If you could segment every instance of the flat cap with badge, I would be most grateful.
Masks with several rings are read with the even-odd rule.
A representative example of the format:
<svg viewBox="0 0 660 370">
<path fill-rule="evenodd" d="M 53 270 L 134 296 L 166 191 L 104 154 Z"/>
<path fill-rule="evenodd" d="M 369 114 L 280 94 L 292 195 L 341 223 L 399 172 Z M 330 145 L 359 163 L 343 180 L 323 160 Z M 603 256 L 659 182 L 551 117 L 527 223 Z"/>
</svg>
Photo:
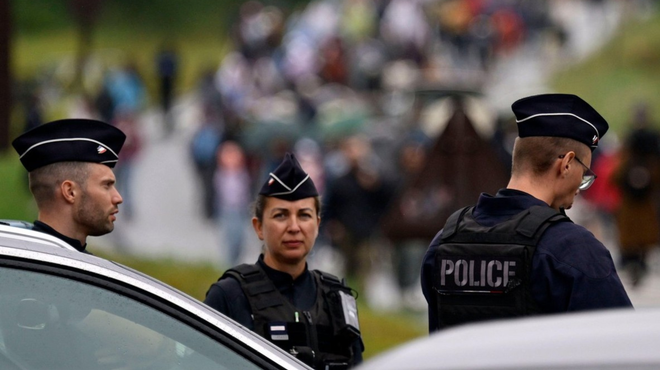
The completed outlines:
<svg viewBox="0 0 660 370">
<path fill-rule="evenodd" d="M 113 168 L 117 162 L 119 153 L 126 139 L 126 135 L 119 129 L 109 124 L 100 121 L 88 119 L 64 119 L 47 123 L 37 127 L 17 137 L 12 143 L 19 156 L 21 162 L 28 172 L 53 163 L 70 161 L 100 163 Z"/>
<path fill-rule="evenodd" d="M 261 195 L 278 198 L 289 201 L 294 201 L 319 195 L 317 190 L 311 178 L 301 167 L 294 154 L 290 153 L 286 153 L 284 160 L 274 171 L 269 174 L 269 177 L 262 187 L 259 193 Z"/>
<path fill-rule="evenodd" d="M 570 94 L 543 94 L 523 98 L 513 103 L 512 108 L 515 115 L 519 133 L 519 137 L 545 136 L 570 138 L 583 143 L 590 147 L 592 151 L 596 149 L 600 140 L 608 130 L 608 124 L 602 116 L 590 105 L 578 96 Z"/>
</svg>

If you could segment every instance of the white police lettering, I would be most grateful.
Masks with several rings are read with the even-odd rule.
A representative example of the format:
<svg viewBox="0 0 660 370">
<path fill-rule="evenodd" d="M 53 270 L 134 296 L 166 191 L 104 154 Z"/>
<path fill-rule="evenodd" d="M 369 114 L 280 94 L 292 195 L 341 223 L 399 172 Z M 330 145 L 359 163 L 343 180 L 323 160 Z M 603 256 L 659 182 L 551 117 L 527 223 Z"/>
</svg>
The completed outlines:
<svg viewBox="0 0 660 370">
<path fill-rule="evenodd" d="M 517 260 L 494 259 L 490 260 L 442 259 L 440 273 L 440 287 L 452 286 L 461 287 L 474 287 L 503 288 L 507 286 L 510 279 L 516 276 Z"/>
</svg>

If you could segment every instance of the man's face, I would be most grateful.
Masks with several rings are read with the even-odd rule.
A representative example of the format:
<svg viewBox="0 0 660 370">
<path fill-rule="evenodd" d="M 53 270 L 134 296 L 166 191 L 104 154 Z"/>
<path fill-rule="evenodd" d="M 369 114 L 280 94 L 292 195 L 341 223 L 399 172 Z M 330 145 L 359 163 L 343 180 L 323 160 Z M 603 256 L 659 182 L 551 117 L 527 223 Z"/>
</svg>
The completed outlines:
<svg viewBox="0 0 660 370">
<path fill-rule="evenodd" d="M 116 180 L 114 174 L 110 168 L 101 164 L 90 164 L 89 176 L 85 184 L 80 184 L 82 192 L 80 199 L 77 203 L 74 216 L 75 220 L 86 233 L 88 236 L 98 236 L 106 234 L 110 232 L 114 229 L 114 223 L 118 209 L 118 204 L 122 203 L 123 199 L 115 187 Z"/>
</svg>

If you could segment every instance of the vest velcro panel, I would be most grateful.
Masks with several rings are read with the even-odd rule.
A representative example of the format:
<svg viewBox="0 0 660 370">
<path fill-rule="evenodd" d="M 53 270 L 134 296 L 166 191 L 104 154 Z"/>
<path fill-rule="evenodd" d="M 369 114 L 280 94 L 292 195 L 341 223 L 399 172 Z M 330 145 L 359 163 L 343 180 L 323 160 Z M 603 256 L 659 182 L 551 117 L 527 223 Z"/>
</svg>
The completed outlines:
<svg viewBox="0 0 660 370">
<path fill-rule="evenodd" d="M 491 227 L 479 225 L 473 218 L 473 207 L 467 207 L 456 212 L 448 219 L 435 258 L 435 278 L 434 283 L 435 297 L 431 308 L 438 313 L 439 328 L 470 322 L 534 314 L 539 312 L 538 306 L 531 296 L 530 281 L 532 258 L 537 244 L 547 227 L 556 222 L 570 221 L 567 217 L 547 207 L 536 206 L 520 213 L 507 221 Z"/>
</svg>

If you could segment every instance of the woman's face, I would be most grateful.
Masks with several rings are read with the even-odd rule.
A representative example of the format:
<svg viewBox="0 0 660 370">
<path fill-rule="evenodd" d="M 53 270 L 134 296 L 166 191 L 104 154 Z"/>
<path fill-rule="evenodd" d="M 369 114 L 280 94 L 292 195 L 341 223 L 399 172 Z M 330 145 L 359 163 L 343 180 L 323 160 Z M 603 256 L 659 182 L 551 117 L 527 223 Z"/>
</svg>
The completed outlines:
<svg viewBox="0 0 660 370">
<path fill-rule="evenodd" d="M 311 197 L 293 201 L 289 201 L 267 196 L 263 214 L 263 221 L 259 221 L 256 217 L 252 220 L 255 231 L 260 240 L 264 241 L 265 247 L 265 259 L 284 264 L 297 264 L 305 260 L 312 248 L 318 235 L 319 226 L 321 221 L 317 214 L 315 199 Z"/>
</svg>

